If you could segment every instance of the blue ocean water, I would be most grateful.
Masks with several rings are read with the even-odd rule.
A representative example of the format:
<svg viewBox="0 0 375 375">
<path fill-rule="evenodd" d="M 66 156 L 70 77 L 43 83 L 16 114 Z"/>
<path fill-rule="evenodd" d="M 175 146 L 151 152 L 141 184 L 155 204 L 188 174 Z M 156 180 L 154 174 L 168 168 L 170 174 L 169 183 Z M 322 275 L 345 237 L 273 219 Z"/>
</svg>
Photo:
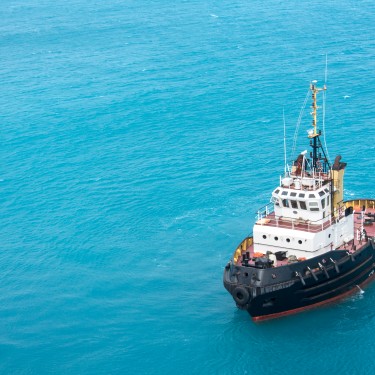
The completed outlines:
<svg viewBox="0 0 375 375">
<path fill-rule="evenodd" d="M 375 286 L 339 304 L 261 324 L 253 324 L 246 312 L 238 310 L 222 285 L 222 270 L 238 243 L 251 231 L 255 209 L 266 204 L 283 168 L 283 107 L 290 146 L 299 112 L 310 80 L 324 81 L 325 55 L 328 59 L 326 126 L 330 157 L 340 153 L 347 164 L 345 197 L 374 197 L 375 154 L 374 103 L 374 1 L 339 0 L 310 2 L 269 0 L 169 1 L 3 0 L 0 9 L 0 117 L 1 121 L 0 174 L 1 206 L 0 213 L 0 374 L 170 374 L 278 374 L 315 373 L 374 374 Z M 305 130 L 310 127 L 309 113 L 305 113 L 298 150 L 306 149 Z"/>
</svg>

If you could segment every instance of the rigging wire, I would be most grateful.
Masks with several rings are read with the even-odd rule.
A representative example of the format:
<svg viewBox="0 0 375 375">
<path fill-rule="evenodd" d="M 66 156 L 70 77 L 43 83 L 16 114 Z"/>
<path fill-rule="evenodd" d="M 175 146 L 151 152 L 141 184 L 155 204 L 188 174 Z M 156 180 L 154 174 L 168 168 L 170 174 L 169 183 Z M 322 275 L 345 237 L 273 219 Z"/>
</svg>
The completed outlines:
<svg viewBox="0 0 375 375">
<path fill-rule="evenodd" d="M 298 135 L 298 133 L 302 118 L 304 110 L 305 110 L 306 104 L 309 97 L 310 92 L 310 88 L 307 92 L 306 96 L 298 117 L 296 129 L 294 135 L 293 141 L 293 145 L 290 156 L 290 160 L 294 160 L 294 154 L 295 152 Z"/>
<path fill-rule="evenodd" d="M 326 103 L 326 90 L 323 90 L 323 105 L 322 107 L 323 111 L 322 116 L 323 114 L 322 121 L 323 139 L 325 149 L 327 158 L 330 165 L 330 159 L 326 142 L 325 131 L 325 121 Z M 326 57 L 325 76 L 325 81 L 324 85 L 326 86 L 327 80 L 327 55 L 326 53 Z"/>
</svg>

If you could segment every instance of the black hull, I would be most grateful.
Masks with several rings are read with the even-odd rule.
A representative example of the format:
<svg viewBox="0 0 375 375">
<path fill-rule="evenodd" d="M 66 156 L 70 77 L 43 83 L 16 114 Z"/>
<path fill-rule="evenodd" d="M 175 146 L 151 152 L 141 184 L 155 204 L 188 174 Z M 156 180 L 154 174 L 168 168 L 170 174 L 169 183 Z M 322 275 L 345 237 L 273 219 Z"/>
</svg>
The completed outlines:
<svg viewBox="0 0 375 375">
<path fill-rule="evenodd" d="M 238 266 L 231 264 L 227 265 L 224 272 L 224 286 L 231 294 L 239 308 L 247 310 L 254 320 L 261 320 L 273 318 L 297 312 L 339 299 L 359 290 L 359 286 L 375 278 L 375 245 L 373 240 L 369 240 L 364 246 L 353 254 L 349 254 L 346 250 L 336 250 L 305 261 L 274 268 L 261 269 L 253 267 Z"/>
</svg>

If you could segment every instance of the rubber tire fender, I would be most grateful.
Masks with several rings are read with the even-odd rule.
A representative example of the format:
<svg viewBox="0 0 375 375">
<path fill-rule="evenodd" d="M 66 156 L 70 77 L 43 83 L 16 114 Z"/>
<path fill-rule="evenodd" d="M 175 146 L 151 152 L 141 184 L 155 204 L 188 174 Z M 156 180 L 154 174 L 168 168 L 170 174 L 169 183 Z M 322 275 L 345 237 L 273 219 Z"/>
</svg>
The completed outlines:
<svg viewBox="0 0 375 375">
<path fill-rule="evenodd" d="M 232 295 L 235 301 L 238 305 L 244 305 L 248 302 L 249 298 L 249 293 L 244 287 L 240 286 L 238 287 L 236 287 L 233 292 Z"/>
</svg>

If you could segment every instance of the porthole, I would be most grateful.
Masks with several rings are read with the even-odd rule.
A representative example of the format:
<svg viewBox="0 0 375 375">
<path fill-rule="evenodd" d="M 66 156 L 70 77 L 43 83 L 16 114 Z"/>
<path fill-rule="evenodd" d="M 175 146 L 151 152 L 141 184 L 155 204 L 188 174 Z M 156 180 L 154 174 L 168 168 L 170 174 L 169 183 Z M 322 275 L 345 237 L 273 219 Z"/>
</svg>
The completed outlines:
<svg viewBox="0 0 375 375">
<path fill-rule="evenodd" d="M 268 237 L 265 235 L 262 236 L 264 240 L 265 239 Z"/>
<path fill-rule="evenodd" d="M 287 237 L 286 242 L 288 242 L 289 244 L 290 240 L 289 237 L 288 239 Z"/>
<path fill-rule="evenodd" d="M 274 238 L 275 241 L 278 241 L 278 237 L 276 235 Z"/>
<path fill-rule="evenodd" d="M 245 277 L 248 277 L 249 275 L 246 271 L 244 274 Z"/>
<path fill-rule="evenodd" d="M 302 244 L 302 240 L 298 240 L 298 243 L 301 244 Z"/>
</svg>

